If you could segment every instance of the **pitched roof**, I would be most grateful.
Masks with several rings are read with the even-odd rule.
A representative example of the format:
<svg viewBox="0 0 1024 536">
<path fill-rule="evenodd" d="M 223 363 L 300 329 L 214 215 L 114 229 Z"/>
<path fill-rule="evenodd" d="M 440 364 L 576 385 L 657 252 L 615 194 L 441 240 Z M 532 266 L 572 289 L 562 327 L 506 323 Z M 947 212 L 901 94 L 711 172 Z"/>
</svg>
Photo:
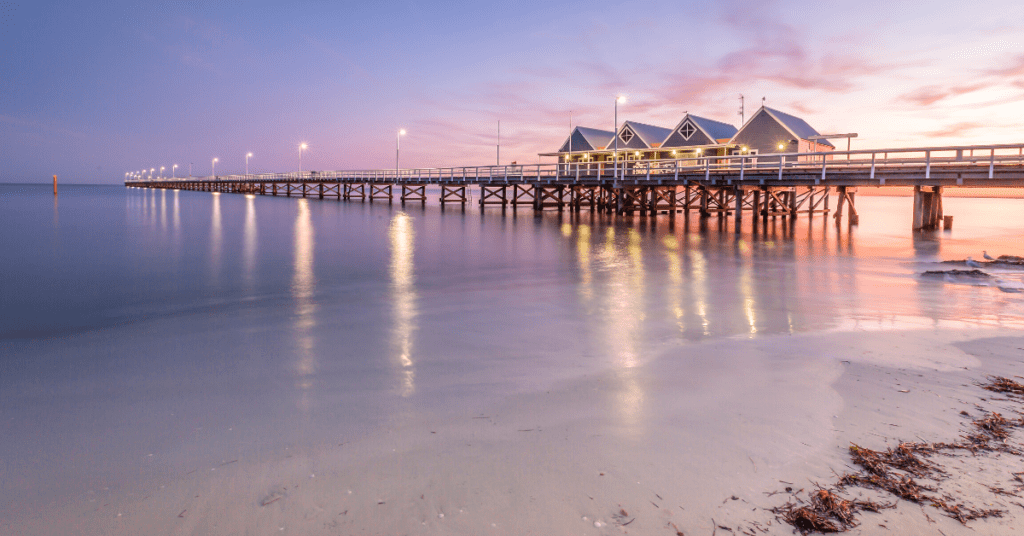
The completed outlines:
<svg viewBox="0 0 1024 536">
<path fill-rule="evenodd" d="M 615 135 L 614 131 L 608 131 L 586 127 L 580 127 L 578 126 L 574 129 L 579 132 L 587 141 L 590 145 L 596 149 L 607 146 Z"/>
<path fill-rule="evenodd" d="M 819 136 L 820 134 L 804 120 L 771 108 L 763 107 L 763 109 L 797 136 L 802 139 L 806 139 L 811 136 Z M 813 140 L 826 146 L 835 147 L 827 139 Z"/>
<path fill-rule="evenodd" d="M 558 150 L 558 153 L 565 153 L 570 151 L 570 141 L 575 140 L 576 145 L 572 147 L 573 152 L 600 150 L 610 143 L 615 132 L 576 126 Z"/>
<path fill-rule="evenodd" d="M 672 131 L 671 129 L 641 123 L 632 121 L 626 121 L 620 129 L 620 133 L 628 125 L 636 135 L 638 135 L 645 144 L 649 147 L 658 147 L 667 138 Z"/>
<path fill-rule="evenodd" d="M 733 125 L 689 114 L 686 115 L 713 140 L 730 139 L 736 134 L 737 130 Z"/>
</svg>

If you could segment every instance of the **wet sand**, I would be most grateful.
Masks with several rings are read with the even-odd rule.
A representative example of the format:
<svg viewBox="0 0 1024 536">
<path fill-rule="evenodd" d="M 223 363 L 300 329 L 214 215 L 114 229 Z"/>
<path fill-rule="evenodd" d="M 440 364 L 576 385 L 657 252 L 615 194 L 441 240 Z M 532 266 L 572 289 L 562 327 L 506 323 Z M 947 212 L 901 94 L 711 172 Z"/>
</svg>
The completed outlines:
<svg viewBox="0 0 1024 536">
<path fill-rule="evenodd" d="M 411 406 L 396 415 L 388 431 L 353 439 L 340 432 L 336 443 L 312 450 L 287 448 L 256 458 L 236 458 L 230 449 L 200 465 L 180 465 L 153 457 L 149 464 L 170 464 L 164 478 L 149 478 L 119 489 L 73 490 L 43 510 L 15 503 L 0 532 L 13 535 L 120 534 L 669 534 L 673 525 L 686 534 L 711 534 L 717 525 L 736 528 L 758 522 L 775 534 L 790 534 L 767 509 L 785 502 L 786 494 L 766 495 L 785 487 L 806 488 L 852 469 L 845 449 L 853 442 L 872 449 L 893 446 L 900 440 L 952 441 L 970 421 L 959 412 L 981 406 L 1006 412 L 1007 403 L 973 385 L 987 375 L 1024 375 L 1024 336 L 1015 330 L 945 329 L 862 331 L 727 339 L 675 346 L 630 367 L 613 366 L 543 390 L 500 399 L 482 396 L 459 407 L 425 410 Z M 855 534 L 928 533 L 962 534 L 972 531 L 938 513 L 902 501 L 895 510 L 865 514 Z M 1007 509 L 1007 518 L 972 522 L 971 529 L 988 534 L 1018 534 L 1024 508 L 1012 505 L 1013 498 L 993 496 L 968 477 L 958 484 L 967 498 Z M 974 470 L 1002 476 L 1022 469 L 1020 460 L 1006 457 L 998 463 L 985 462 Z"/>
</svg>

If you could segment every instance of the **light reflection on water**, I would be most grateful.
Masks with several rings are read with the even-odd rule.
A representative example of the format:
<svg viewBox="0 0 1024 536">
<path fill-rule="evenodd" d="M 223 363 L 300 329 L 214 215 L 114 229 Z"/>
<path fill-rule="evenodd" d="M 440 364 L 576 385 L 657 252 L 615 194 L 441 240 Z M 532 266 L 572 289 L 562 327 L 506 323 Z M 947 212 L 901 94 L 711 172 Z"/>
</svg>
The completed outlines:
<svg viewBox="0 0 1024 536">
<path fill-rule="evenodd" d="M 595 311 L 617 336 L 613 346 L 617 360 L 627 365 L 636 361 L 634 342 L 639 328 L 661 330 L 666 322 L 683 339 L 825 330 L 865 317 L 925 318 L 1005 322 L 1016 318 L 1019 296 L 990 294 L 982 316 L 972 295 L 982 290 L 966 285 L 942 285 L 915 277 L 934 261 L 980 255 L 980 249 L 1014 254 L 1022 201 L 949 199 L 947 205 L 961 214 L 952 233 L 911 234 L 901 199 L 862 198 L 860 227 L 834 226 L 831 218 L 801 216 L 794 225 L 780 217 L 761 224 L 744 219 L 738 232 L 731 219 L 691 217 L 615 219 L 602 214 L 544 212 L 444 214 L 430 206 L 413 216 L 385 205 L 353 204 L 172 191 L 133 189 L 115 194 L 127 196 L 130 255 L 143 260 L 122 278 L 129 282 L 150 270 L 174 267 L 173 280 L 188 282 L 195 290 L 177 285 L 176 294 L 165 298 L 187 301 L 200 297 L 231 301 L 237 289 L 273 291 L 282 287 L 275 261 L 288 249 L 293 262 L 289 285 L 304 327 L 317 324 L 315 270 L 331 288 L 345 287 L 348 268 L 385 274 L 389 297 L 397 355 L 403 367 L 408 366 L 423 299 L 422 285 L 452 286 L 451 294 L 430 297 L 431 301 L 461 295 L 458 282 L 484 276 L 497 264 L 508 270 L 503 279 L 530 285 L 529 277 L 573 289 L 574 299 L 566 305 L 574 315 Z M 118 252 L 118 243 L 79 252 L 69 240 L 70 223 L 59 215 L 73 199 L 74 189 L 64 192 L 61 206 L 54 198 L 50 226 L 63 229 L 64 252 L 87 269 L 91 258 Z M 44 253 L 29 251 L 28 260 L 61 277 L 62 262 L 31 258 Z M 149 298 L 130 285 L 113 300 L 144 302 Z M 282 236 L 286 206 L 296 208 L 291 236 Z M 332 237 L 326 244 L 314 241 L 314 226 L 328 229 Z M 207 266 L 206 274 L 194 274 L 197 266 Z M 207 223 L 197 216 L 207 206 Z M 1003 276 L 1016 282 L 1019 273 Z M 464 225 L 477 218 L 479 226 Z"/>
<path fill-rule="evenodd" d="M 223 234 L 221 214 L 221 196 L 217 193 L 212 194 L 211 211 L 210 238 L 210 259 L 211 273 L 214 280 L 218 279 L 221 272 L 223 250 Z"/>
<path fill-rule="evenodd" d="M 294 320 L 292 328 L 295 334 L 297 359 L 295 368 L 297 376 L 296 386 L 301 390 L 300 408 L 306 415 L 310 409 L 311 402 L 306 392 L 313 387 L 319 359 L 316 341 L 313 331 L 317 324 L 317 304 L 315 300 L 316 280 L 314 273 L 314 238 L 315 234 L 310 213 L 309 200 L 300 198 L 296 203 L 298 208 L 294 224 L 294 256 L 291 292 L 294 303 Z"/>
<path fill-rule="evenodd" d="M 256 256 L 258 245 L 258 238 L 255 203 L 255 197 L 247 194 L 245 214 L 245 223 L 243 241 L 243 277 L 247 286 L 251 288 L 255 285 Z M 177 207 L 177 198 L 174 205 Z"/>
<path fill-rule="evenodd" d="M 415 234 L 410 216 L 404 212 L 398 212 L 392 218 L 388 232 L 391 252 L 389 271 L 393 304 L 393 345 L 398 355 L 397 368 L 401 395 L 406 398 L 415 393 L 415 365 L 413 359 L 413 338 L 416 328 L 415 322 L 417 314 L 416 305 L 417 298 L 415 285 L 414 264 Z"/>
</svg>

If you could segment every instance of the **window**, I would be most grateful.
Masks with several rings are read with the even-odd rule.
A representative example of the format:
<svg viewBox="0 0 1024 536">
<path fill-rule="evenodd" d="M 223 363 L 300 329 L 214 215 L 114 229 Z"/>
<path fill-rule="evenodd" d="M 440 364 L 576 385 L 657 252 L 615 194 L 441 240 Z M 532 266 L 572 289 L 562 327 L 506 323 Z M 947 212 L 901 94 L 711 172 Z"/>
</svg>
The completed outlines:
<svg viewBox="0 0 1024 536">
<path fill-rule="evenodd" d="M 684 140 L 689 140 L 692 136 L 697 130 L 695 126 L 688 121 L 681 126 L 678 132 L 683 136 Z"/>
<path fill-rule="evenodd" d="M 620 137 L 624 143 L 628 143 L 636 135 L 627 127 L 622 130 Z"/>
</svg>

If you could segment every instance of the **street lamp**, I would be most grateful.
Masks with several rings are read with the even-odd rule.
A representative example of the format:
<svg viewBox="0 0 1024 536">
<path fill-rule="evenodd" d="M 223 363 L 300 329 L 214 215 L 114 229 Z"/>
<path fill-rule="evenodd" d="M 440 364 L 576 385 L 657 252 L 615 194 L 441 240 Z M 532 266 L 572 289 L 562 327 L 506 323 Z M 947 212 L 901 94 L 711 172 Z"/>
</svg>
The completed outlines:
<svg viewBox="0 0 1024 536">
<path fill-rule="evenodd" d="M 619 137 L 618 132 L 617 107 L 620 102 L 623 103 L 626 101 L 625 97 L 620 95 L 616 98 L 615 103 L 615 116 L 614 141 L 615 145 L 614 154 L 614 172 L 615 176 L 614 179 L 617 180 L 618 178 L 618 141 Z"/>
<path fill-rule="evenodd" d="M 400 148 L 400 136 L 406 134 L 406 131 L 404 129 L 400 129 L 396 135 L 396 178 L 398 177 L 400 168 L 399 164 Z"/>
<path fill-rule="evenodd" d="M 152 179 L 153 172 L 155 171 L 155 168 L 151 168 L 150 171 L 150 179 Z"/>
<path fill-rule="evenodd" d="M 175 179 L 175 169 L 179 166 L 176 164 L 175 163 L 172 167 L 172 180 Z"/>
<path fill-rule="evenodd" d="M 302 170 L 301 166 L 302 152 L 305 149 L 307 149 L 308 145 L 304 142 L 299 145 L 299 167 L 298 171 L 301 176 L 301 170 Z"/>
<path fill-rule="evenodd" d="M 220 160 L 216 157 L 212 159 L 211 164 L 211 174 L 215 181 L 216 180 L 215 169 L 215 164 Z"/>
<path fill-rule="evenodd" d="M 165 166 L 161 166 L 160 171 L 160 177 L 162 180 L 162 175 L 165 169 Z"/>
<path fill-rule="evenodd" d="M 248 160 L 254 155 L 250 152 L 246 154 L 246 159 L 245 164 L 246 168 L 246 175 L 248 178 L 249 173 L 248 169 Z"/>
</svg>

